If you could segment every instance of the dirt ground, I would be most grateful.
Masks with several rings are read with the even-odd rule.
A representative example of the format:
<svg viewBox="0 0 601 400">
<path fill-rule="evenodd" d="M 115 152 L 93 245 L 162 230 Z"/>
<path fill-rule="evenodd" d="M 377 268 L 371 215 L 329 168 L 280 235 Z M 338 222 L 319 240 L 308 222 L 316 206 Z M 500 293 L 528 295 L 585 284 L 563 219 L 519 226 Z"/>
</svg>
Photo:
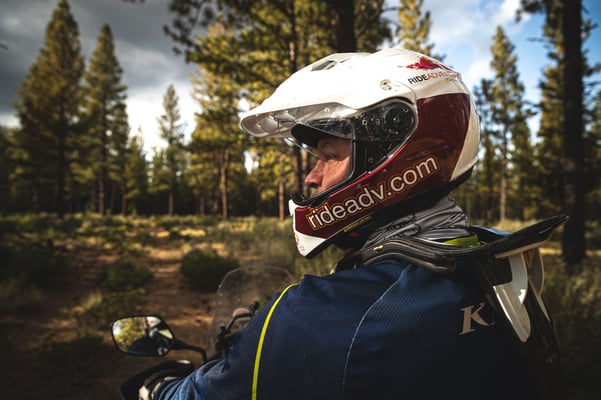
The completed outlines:
<svg viewBox="0 0 601 400">
<path fill-rule="evenodd" d="M 81 307 L 82 300 L 98 289 L 98 277 L 104 264 L 114 256 L 109 253 L 76 254 L 76 261 L 66 290 L 44 293 L 40 307 L 30 314 L 0 313 L 0 399 L 18 399 L 23 400 L 48 399 L 109 400 L 120 398 L 118 388 L 123 381 L 146 368 L 165 360 L 165 358 L 145 358 L 129 356 L 118 352 L 114 347 L 108 326 L 98 331 L 102 333 L 102 346 L 93 346 L 87 360 L 69 358 L 71 353 L 67 353 L 59 360 L 48 360 L 41 356 L 41 349 L 51 343 L 72 341 L 77 333 L 77 307 Z M 200 293 L 190 289 L 179 271 L 181 251 L 158 245 L 147 249 L 148 265 L 156 276 L 147 288 L 147 302 L 145 312 L 159 314 L 167 320 L 177 337 L 189 343 L 205 347 L 207 331 L 211 322 L 215 293 Z M 201 359 L 197 353 L 185 351 L 171 352 L 166 359 L 189 359 L 199 366 Z M 85 349 L 75 354 L 86 354 Z M 64 371 L 77 371 L 72 374 Z"/>
</svg>

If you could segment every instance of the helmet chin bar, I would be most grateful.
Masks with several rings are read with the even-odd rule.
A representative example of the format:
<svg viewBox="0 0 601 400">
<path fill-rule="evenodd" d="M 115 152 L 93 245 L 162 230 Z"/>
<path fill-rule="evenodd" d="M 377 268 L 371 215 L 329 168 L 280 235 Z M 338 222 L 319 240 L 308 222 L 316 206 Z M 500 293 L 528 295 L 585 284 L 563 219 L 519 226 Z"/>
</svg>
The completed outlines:
<svg viewBox="0 0 601 400">
<path fill-rule="evenodd" d="M 417 212 L 431 207 L 439 201 L 445 196 L 447 196 L 456 188 L 471 176 L 472 168 L 455 180 L 450 182 L 435 189 L 407 199 L 402 203 L 398 204 L 394 209 L 388 208 L 372 214 L 372 218 L 368 222 L 353 230 L 354 235 L 340 235 L 338 239 L 334 239 L 333 243 L 339 247 L 347 249 L 358 249 L 364 244 L 370 234 L 385 223 L 409 214 Z"/>
<path fill-rule="evenodd" d="M 396 206 L 393 211 L 389 208 L 373 213 L 365 223 L 348 231 L 342 230 L 332 237 L 327 240 L 318 237 L 300 233 L 296 230 L 295 209 L 302 206 L 291 199 L 289 203 L 290 212 L 293 219 L 293 224 L 297 242 L 297 247 L 300 254 L 309 259 L 313 258 L 326 248 L 332 244 L 342 249 L 351 250 L 357 250 L 361 248 L 371 233 L 383 224 L 396 218 L 428 208 L 435 204 L 450 193 L 458 186 L 471 176 L 472 168 L 455 180 L 430 191 L 408 199 Z"/>
</svg>

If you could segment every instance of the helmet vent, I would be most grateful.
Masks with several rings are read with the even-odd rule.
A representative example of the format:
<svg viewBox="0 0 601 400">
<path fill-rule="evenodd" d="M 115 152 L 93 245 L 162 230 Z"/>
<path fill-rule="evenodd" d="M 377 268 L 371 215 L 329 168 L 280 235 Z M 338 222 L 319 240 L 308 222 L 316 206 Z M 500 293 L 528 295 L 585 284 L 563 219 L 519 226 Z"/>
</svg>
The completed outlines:
<svg viewBox="0 0 601 400">
<path fill-rule="evenodd" d="M 340 60 L 327 59 L 320 63 L 318 63 L 311 68 L 311 71 L 316 71 L 327 70 L 332 68 L 338 64 L 348 60 L 348 58 L 346 59 L 338 59 Z"/>
<path fill-rule="evenodd" d="M 333 60 L 327 60 L 322 63 L 320 63 L 316 65 L 312 68 L 312 71 L 316 71 L 325 70 L 332 68 L 333 66 L 337 64 L 337 62 Z"/>
</svg>

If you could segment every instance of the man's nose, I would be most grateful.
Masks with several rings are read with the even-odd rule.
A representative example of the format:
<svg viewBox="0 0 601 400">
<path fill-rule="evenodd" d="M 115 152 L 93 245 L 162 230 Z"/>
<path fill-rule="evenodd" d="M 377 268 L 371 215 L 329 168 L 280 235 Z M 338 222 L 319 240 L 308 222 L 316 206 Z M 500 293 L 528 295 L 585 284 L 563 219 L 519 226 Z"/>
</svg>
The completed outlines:
<svg viewBox="0 0 601 400">
<path fill-rule="evenodd" d="M 323 175 L 323 168 L 322 161 L 318 160 L 312 170 L 309 172 L 305 178 L 305 183 L 306 187 L 313 188 L 318 188 L 321 186 Z"/>
</svg>

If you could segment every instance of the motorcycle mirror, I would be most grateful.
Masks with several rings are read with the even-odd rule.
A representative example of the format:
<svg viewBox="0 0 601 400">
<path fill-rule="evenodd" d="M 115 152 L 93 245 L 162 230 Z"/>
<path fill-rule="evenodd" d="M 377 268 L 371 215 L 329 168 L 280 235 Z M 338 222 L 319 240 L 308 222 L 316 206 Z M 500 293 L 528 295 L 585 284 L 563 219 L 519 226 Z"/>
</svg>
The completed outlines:
<svg viewBox="0 0 601 400">
<path fill-rule="evenodd" d="M 162 356 L 166 355 L 173 346 L 176 339 L 175 338 L 172 331 L 165 321 L 158 317 L 153 315 L 141 315 L 139 316 L 130 316 L 121 318 L 114 321 L 111 329 L 113 340 L 117 349 L 124 353 L 131 355 L 153 357 Z"/>
</svg>

